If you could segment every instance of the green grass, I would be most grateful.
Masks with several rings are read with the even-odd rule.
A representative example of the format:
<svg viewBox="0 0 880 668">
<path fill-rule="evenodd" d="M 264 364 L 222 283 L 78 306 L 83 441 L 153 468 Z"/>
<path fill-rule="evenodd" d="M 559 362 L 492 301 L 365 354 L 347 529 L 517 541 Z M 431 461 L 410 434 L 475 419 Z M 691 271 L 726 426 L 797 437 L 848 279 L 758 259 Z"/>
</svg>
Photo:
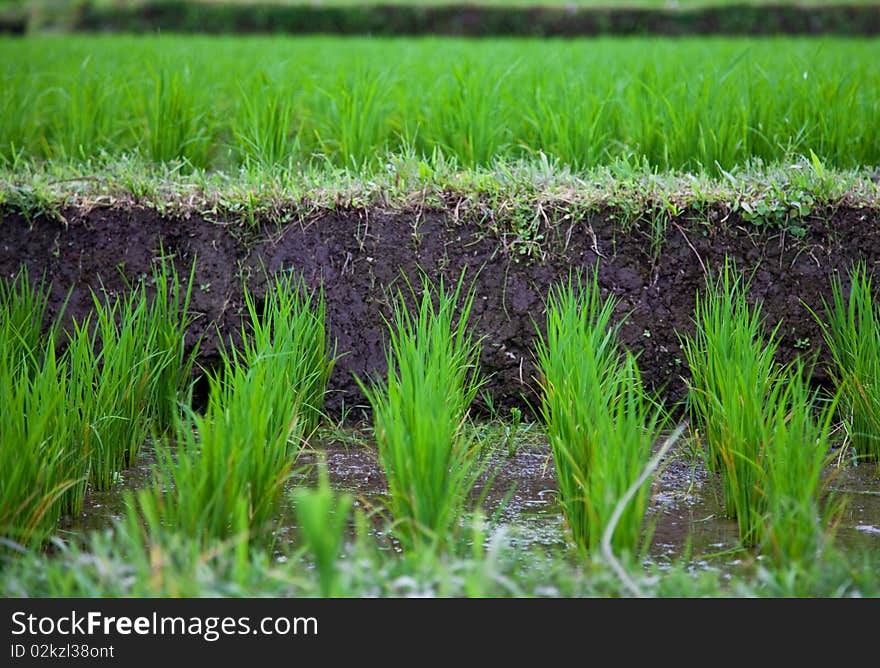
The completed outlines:
<svg viewBox="0 0 880 668">
<path fill-rule="evenodd" d="M 748 281 L 727 261 L 717 274 L 707 277 L 707 292 L 697 296 L 695 314 L 696 332 L 682 339 L 682 347 L 691 372 L 689 399 L 696 439 L 703 446 L 707 468 L 720 474 L 724 506 L 728 516 L 736 519 L 741 543 L 768 549 L 774 556 L 791 560 L 811 558 L 819 547 L 831 509 L 820 510 L 818 500 L 823 489 L 820 477 L 829 460 L 831 421 L 837 401 L 821 402 L 817 392 L 809 390 L 804 364 L 779 365 L 775 360 L 777 326 L 767 334 L 759 305 L 748 304 Z"/>
<path fill-rule="evenodd" d="M 324 301 L 305 293 L 301 282 L 286 271 L 271 278 L 260 310 L 252 292 L 245 286 L 245 298 L 252 321 L 242 332 L 241 348 L 223 348 L 221 369 L 209 375 L 210 390 L 207 409 L 202 416 L 189 409 L 175 424 L 174 440 L 161 439 L 155 446 L 159 462 L 153 487 L 138 494 L 133 505 L 154 531 L 161 526 L 172 527 L 204 545 L 245 536 L 245 542 L 258 541 L 269 535 L 269 522 L 278 508 L 282 487 L 290 473 L 300 449 L 316 425 L 332 363 L 325 346 Z"/>
<path fill-rule="evenodd" d="M 205 549 L 185 534 L 166 530 L 149 537 L 138 523 L 126 521 L 85 537 L 83 541 L 60 546 L 55 557 L 31 551 L 0 567 L 0 591 L 6 597 L 262 597 L 297 598 L 323 596 L 322 585 L 310 562 L 297 558 L 297 551 L 280 559 L 265 549 L 240 550 L 241 543 L 234 540 Z M 377 547 L 364 524 L 360 523 L 356 539 L 342 549 L 334 564 L 338 574 L 334 592 L 347 597 L 435 596 L 440 597 L 619 597 L 631 595 L 617 573 L 599 557 L 574 563 L 563 553 L 522 550 L 513 536 L 497 535 L 432 559 L 398 558 Z M 627 572 L 645 595 L 653 597 L 876 597 L 880 592 L 880 580 L 876 554 L 846 556 L 829 553 L 820 561 L 779 568 L 762 563 L 750 571 L 726 576 L 712 569 L 696 570 L 687 562 L 648 566 L 626 562 Z"/>
<path fill-rule="evenodd" d="M 850 288 L 846 297 L 842 279 L 836 275 L 832 281 L 832 297 L 830 302 L 824 302 L 827 324 L 815 313 L 817 319 L 825 331 L 825 337 L 833 359 L 832 375 L 843 396 L 842 407 L 848 431 L 848 438 L 858 458 L 875 462 L 880 461 L 880 307 L 876 304 L 873 278 L 864 263 L 859 263 L 849 273 Z"/>
<path fill-rule="evenodd" d="M 543 225 L 557 226 L 596 210 L 609 209 L 619 229 L 645 224 L 662 233 L 671 219 L 696 220 L 717 228 L 730 213 L 757 227 L 790 228 L 793 235 L 804 234 L 807 219 L 829 208 L 852 207 L 880 210 L 880 187 L 875 170 L 868 167 L 842 171 L 830 169 L 817 159 L 791 156 L 787 163 L 766 164 L 756 161 L 716 177 L 705 174 L 656 170 L 644 163 L 620 159 L 579 173 L 548 157 L 493 161 L 490 166 L 466 168 L 437 149 L 426 159 L 411 151 L 384 154 L 381 168 L 338 168 L 326 163 L 301 167 L 290 164 L 263 166 L 251 163 L 236 172 L 184 169 L 181 163 L 154 164 L 137 157 L 101 158 L 76 163 L 24 161 L 0 167 L 0 208 L 32 220 L 40 216 L 63 221 L 65 208 L 88 208 L 113 200 L 121 205 L 145 207 L 164 215 L 235 218 L 249 226 L 310 221 L 342 207 L 409 208 L 415 200 L 427 207 L 447 211 L 453 222 L 471 221 L 501 236 L 517 255 L 533 256 L 546 246 L 538 236 Z"/>
<path fill-rule="evenodd" d="M 411 296 L 416 303 L 414 311 L 409 311 L 404 293 L 397 293 L 390 322 L 386 352 L 388 381 L 361 385 L 372 407 L 374 428 L 381 464 L 388 480 L 389 504 L 394 521 L 394 533 L 406 549 L 418 552 L 440 550 L 456 534 L 466 506 L 468 496 L 481 469 L 477 448 L 465 426 L 470 405 L 482 383 L 478 368 L 480 346 L 468 329 L 467 322 L 474 297 L 473 290 L 463 290 L 464 273 L 455 287 L 449 290 L 442 281 L 436 287 L 424 278 L 421 298 L 411 289 Z"/>
<path fill-rule="evenodd" d="M 879 59 L 877 42 L 839 39 L 607 39 L 554 42 L 531 40 L 384 39 L 82 36 L 0 39 L 0 80 L 6 93 L 0 107 L 0 159 L 12 165 L 26 158 L 59 160 L 137 154 L 150 161 L 186 160 L 189 167 L 234 170 L 241 164 L 322 164 L 382 168 L 385 154 L 409 149 L 424 159 L 437 149 L 466 166 L 544 154 L 580 171 L 624 157 L 660 168 L 720 173 L 757 157 L 769 163 L 812 151 L 831 169 L 880 164 L 880 150 L 870 130 L 880 122 L 880 74 L 860 64 Z M 255 109 L 255 96 L 271 89 L 266 105 Z"/>
<path fill-rule="evenodd" d="M 296 510 L 297 525 L 303 538 L 304 548 L 313 557 L 318 574 L 320 596 L 327 598 L 341 593 L 338 587 L 339 574 L 337 562 L 342 550 L 348 520 L 354 501 L 353 495 L 346 493 L 337 493 L 331 488 L 326 467 L 326 461 L 321 461 L 319 468 L 318 486 L 314 489 L 298 488 L 293 493 Z"/>
<path fill-rule="evenodd" d="M 542 377 L 542 415 L 546 423 L 559 485 L 559 500 L 576 545 L 583 551 L 596 552 L 620 500 L 646 468 L 654 445 L 659 441 L 667 420 L 658 402 L 644 389 L 635 357 L 628 351 L 623 350 L 617 339 L 618 324 L 611 324 L 617 302 L 612 298 L 602 299 L 595 272 L 590 280 L 569 281 L 552 291 L 547 304 L 546 334 L 541 334 L 536 348 Z M 634 555 L 643 543 L 650 544 L 650 532 L 643 526 L 649 501 L 650 480 L 646 480 L 637 490 L 613 528 L 610 544 L 616 552 Z"/>
<path fill-rule="evenodd" d="M 72 426 L 75 420 L 69 413 L 65 364 L 56 359 L 52 340 L 44 347 L 42 360 L 32 367 L 21 365 L 9 356 L 5 331 L 0 334 L 0 462 L 4 474 L 0 478 L 0 537 L 23 546 L 38 546 L 56 532 L 60 515 L 67 510 L 78 510 L 81 506 L 88 474 L 87 461 L 80 457 L 76 449 Z"/>
<path fill-rule="evenodd" d="M 169 359 L 167 352 L 159 349 L 157 343 L 158 329 L 149 318 L 149 306 L 143 285 L 138 285 L 123 296 L 93 293 L 94 320 L 90 315 L 80 322 L 75 321 L 66 354 L 70 369 L 72 407 L 78 419 L 78 428 L 85 455 L 90 460 L 89 481 L 97 490 L 107 490 L 117 482 L 119 472 L 130 465 L 148 436 L 157 405 L 156 386 L 158 379 Z"/>
<path fill-rule="evenodd" d="M 249 319 L 241 332 L 242 344 L 240 350 L 230 346 L 229 356 L 233 361 L 250 368 L 265 363 L 274 364 L 278 375 L 276 381 L 282 392 L 270 395 L 283 403 L 285 394 L 296 397 L 299 402 L 299 419 L 307 436 L 315 430 L 323 417 L 323 405 L 329 379 L 335 364 L 335 354 L 328 341 L 326 330 L 326 309 L 322 290 L 313 295 L 307 288 L 302 278 L 288 269 L 265 277 L 267 285 L 261 306 L 256 295 L 245 284 L 244 297 Z M 279 407 L 279 415 L 284 410 Z"/>
</svg>

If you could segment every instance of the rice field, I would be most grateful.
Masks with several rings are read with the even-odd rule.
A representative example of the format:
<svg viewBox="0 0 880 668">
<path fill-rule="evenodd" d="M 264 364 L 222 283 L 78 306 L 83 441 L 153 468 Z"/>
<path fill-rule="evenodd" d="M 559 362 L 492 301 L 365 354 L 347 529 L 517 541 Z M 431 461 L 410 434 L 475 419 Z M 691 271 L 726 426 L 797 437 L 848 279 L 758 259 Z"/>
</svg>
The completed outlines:
<svg viewBox="0 0 880 668">
<path fill-rule="evenodd" d="M 507 39 L 31 34 L 0 40 L 0 231 L 3 241 L 0 313 L 0 588 L 6 596 L 878 596 L 880 430 L 880 322 L 872 232 L 880 202 L 880 41 L 836 38 L 745 38 Z M 637 338 L 679 342 L 663 362 L 685 389 L 680 400 L 647 379 L 659 364 L 624 331 L 661 274 L 664 245 L 674 244 L 701 281 L 692 301 L 664 304 Z M 761 297 L 735 258 L 782 263 L 813 260 L 828 283 L 810 286 L 824 301 L 786 297 L 821 334 L 821 343 L 770 319 L 763 299 L 781 301 L 767 275 Z M 495 303 L 477 292 L 470 268 L 502 274 L 498 328 L 516 332 L 514 317 L 530 317 L 528 337 L 502 349 L 475 325 Z M 485 361 L 494 355 L 536 399 L 496 408 Z M 833 245 L 841 219 L 864 254 L 837 275 Z M 354 349 L 371 357 L 363 374 L 340 369 Z M 567 250 L 574 234 L 589 253 L 550 258 L 552 243 Z M 364 404 L 351 406 L 331 395 L 343 385 L 361 391 Z M 323 279 L 334 275 L 352 286 L 328 302 Z M 726 260 L 705 263 L 700 249 L 718 243 Z M 88 249 L 66 243 L 70 229 L 86 230 Z M 369 342 L 369 318 L 381 318 L 381 339 Z M 282 237 L 296 226 L 302 247 L 291 250 Z M 748 250 L 724 246 L 730 228 Z M 545 285 L 533 300 L 516 284 Z M 123 276 L 123 290 L 104 286 L 110 274 Z M 690 317 L 686 325 L 670 325 L 676 308 Z M 55 240 L 35 263 L 41 236 Z M 443 246 L 452 228 L 461 254 Z M 472 252 L 467 271 L 449 263 Z M 601 286 L 598 273 L 609 265 L 613 278 Z M 340 350 L 340 334 L 361 345 Z M 592 223 L 613 231 L 598 241 Z"/>
<path fill-rule="evenodd" d="M 405 572 L 451 568 L 447 559 L 467 559 L 454 568 L 513 569 L 496 518 L 487 525 L 486 486 L 509 444 L 476 418 L 471 407 L 483 381 L 478 364 L 481 345 L 466 323 L 474 297 L 463 274 L 455 286 L 424 282 L 398 293 L 388 328 L 388 378 L 362 383 L 373 409 L 374 426 L 361 447 L 374 448 L 388 487 L 379 503 L 331 488 L 320 456 L 316 488 L 310 485 L 297 458 L 333 426 L 321 409 L 335 355 L 325 335 L 324 303 L 289 272 L 267 276 L 265 294 L 258 298 L 245 287 L 247 318 L 239 341 L 225 345 L 216 370 L 195 370 L 181 346 L 192 317 L 187 308 L 193 280 L 162 263 L 151 278 L 158 290 L 148 300 L 144 282 L 115 297 L 94 295 L 94 321 L 76 322 L 69 333 L 56 321 L 40 333 L 49 287 L 24 273 L 0 283 L 0 362 L 3 366 L 0 435 L 5 474 L 0 488 L 4 545 L 3 589 L 8 594 L 103 595 L 100 570 L 152 568 L 151 585 L 135 574 L 125 595 L 187 595 L 205 584 L 181 582 L 210 552 L 213 577 L 279 587 L 269 553 L 293 556 L 292 571 L 314 562 L 318 579 L 297 589 L 322 596 L 364 594 L 369 583 L 353 580 L 345 559 L 379 559 L 386 540 L 401 554 L 390 558 Z M 653 528 L 647 510 L 658 464 L 680 440 L 719 482 L 719 507 L 738 528 L 737 551 L 768 558 L 779 574 L 796 570 L 824 578 L 844 558 L 834 539 L 845 499 L 831 485 L 843 457 L 834 450 L 853 448 L 855 461 L 874 467 L 878 437 L 876 406 L 859 398 L 856 388 L 878 383 L 875 367 L 864 365 L 850 375 L 840 371 L 828 393 L 808 388 L 808 358 L 783 366 L 772 360 L 774 333 L 745 299 L 748 287 L 726 263 L 697 296 L 696 329 L 684 345 L 693 376 L 683 423 L 672 418 L 676 408 L 645 389 L 640 379 L 638 357 L 618 342 L 613 300 L 601 298 L 595 274 L 568 279 L 547 295 L 547 323 L 534 352 L 541 368 L 542 427 L 556 479 L 565 539 L 552 560 L 585 560 L 632 573 L 618 582 L 622 594 L 643 593 L 645 574 L 638 558 L 650 549 Z M 120 519 L 107 531 L 76 539 L 51 558 L 40 556 L 64 517 L 80 514 L 85 496 L 118 485 L 143 448 L 151 449 L 150 483 L 126 492 Z M 846 296 L 838 282 L 824 314 L 835 361 L 849 359 L 853 344 L 838 324 L 861 308 L 867 277 L 862 267 L 853 267 Z M 190 388 L 205 373 L 209 389 L 206 408 L 196 411 Z M 539 550 L 513 580 L 525 586 L 548 554 Z M 141 550 L 169 559 L 159 578 Z M 69 567 L 86 557 L 99 560 L 72 578 Z M 473 583 L 458 592 L 501 591 Z M 694 582 L 678 592 L 689 595 L 707 585 Z M 861 336 L 877 336 L 876 321 L 861 330 Z M 564 568 L 554 575 L 572 587 Z M 298 533 L 284 540 L 291 520 Z M 32 580 L 37 562 L 46 575 Z"/>
<path fill-rule="evenodd" d="M 241 38 L 94 36 L 36 36 L 0 42 L 0 76 L 5 94 L 0 105 L 0 160 L 15 165 L 29 160 L 63 162 L 129 155 L 160 164 L 182 159 L 191 168 L 231 171 L 248 164 L 319 165 L 379 170 L 390 154 L 409 153 L 427 158 L 439 154 L 465 167 L 487 166 L 498 160 L 549 157 L 580 171 L 623 159 L 664 169 L 719 175 L 752 160 L 774 163 L 814 153 L 828 168 L 843 169 L 880 164 L 880 146 L 874 129 L 880 125 L 880 73 L 863 65 L 880 59 L 878 42 L 837 39 L 605 39 L 576 41 L 328 38 Z"/>
</svg>

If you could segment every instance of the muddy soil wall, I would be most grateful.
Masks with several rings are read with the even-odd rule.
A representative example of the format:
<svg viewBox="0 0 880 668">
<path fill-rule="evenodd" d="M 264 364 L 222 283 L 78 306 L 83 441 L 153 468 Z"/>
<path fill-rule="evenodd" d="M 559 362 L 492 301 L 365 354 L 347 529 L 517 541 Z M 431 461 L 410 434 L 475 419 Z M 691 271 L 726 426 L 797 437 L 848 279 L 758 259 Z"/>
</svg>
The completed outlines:
<svg viewBox="0 0 880 668">
<path fill-rule="evenodd" d="M 17 213 L 6 211 L 0 223 L 0 272 L 9 277 L 24 263 L 35 277 L 45 273 L 53 282 L 51 314 L 57 313 L 68 291 L 72 291 L 65 318 L 82 317 L 90 306 L 90 288 L 125 289 L 125 282 L 148 274 L 162 247 L 185 272 L 195 258 L 197 263 L 193 307 L 199 317 L 192 329 L 192 341 L 204 334 L 201 360 L 207 365 L 216 360 L 218 330 L 227 336 L 241 327 L 243 277 L 258 294 L 264 287 L 262 268 L 301 272 L 310 288 L 324 287 L 330 334 L 336 340 L 340 356 L 332 378 L 328 406 L 333 414 L 364 404 L 354 377 L 383 372 L 385 321 L 394 289 L 404 286 L 403 276 L 418 284 L 420 271 L 453 282 L 464 268 L 476 278 L 476 295 L 471 322 L 483 339 L 482 368 L 491 376 L 488 387 L 497 407 L 536 405 L 533 348 L 536 324 L 543 326 L 543 302 L 551 286 L 574 270 L 591 271 L 598 261 L 601 288 L 619 299 L 618 317 L 627 317 L 621 331 L 626 345 L 639 353 L 644 376 L 671 401 L 683 399 L 688 371 L 679 347 L 678 335 L 691 331 L 695 293 L 704 285 L 705 273 L 718 268 L 727 254 L 752 276 L 751 298 L 761 301 L 768 324 L 781 321 L 779 357 L 785 361 L 801 353 L 827 359 L 820 329 L 806 307 L 819 309 L 833 275 L 846 272 L 854 261 L 880 262 L 880 212 L 864 209 L 842 209 L 812 218 L 802 237 L 733 219 L 711 226 L 683 217 L 667 226 L 659 255 L 652 251 L 651 232 L 637 225 L 624 233 L 608 212 L 598 212 L 564 226 L 547 227 L 543 252 L 529 261 L 476 222 L 452 223 L 452 217 L 441 211 L 420 214 L 369 209 L 329 212 L 308 223 L 247 229 L 236 221 L 210 222 L 198 217 L 164 218 L 150 209 L 64 210 L 65 223 L 43 217 L 29 221 Z M 813 375 L 817 383 L 828 381 L 821 364 Z M 350 417 L 363 415 L 357 407 Z"/>
</svg>

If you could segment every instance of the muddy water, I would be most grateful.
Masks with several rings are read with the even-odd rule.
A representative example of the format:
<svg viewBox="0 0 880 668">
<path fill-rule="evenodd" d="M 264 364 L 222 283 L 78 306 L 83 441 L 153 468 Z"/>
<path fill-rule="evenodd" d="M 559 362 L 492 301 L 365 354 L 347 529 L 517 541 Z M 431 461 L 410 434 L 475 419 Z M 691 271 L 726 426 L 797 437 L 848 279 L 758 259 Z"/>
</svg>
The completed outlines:
<svg viewBox="0 0 880 668">
<path fill-rule="evenodd" d="M 742 553 L 737 554 L 737 523 L 726 518 L 718 500 L 718 480 L 706 470 L 686 442 L 679 443 L 667 457 L 654 479 L 649 514 L 653 535 L 647 558 L 658 563 L 689 554 L 695 564 L 732 569 L 742 560 Z M 504 444 L 491 456 L 490 475 L 483 475 L 473 493 L 474 499 L 485 493 L 484 508 L 498 526 L 506 526 L 517 548 L 544 548 L 555 550 L 567 546 L 566 529 L 556 493 L 556 482 L 549 445 L 536 429 L 522 428 L 513 449 Z M 368 510 L 383 509 L 388 490 L 375 447 L 365 432 L 350 430 L 324 434 L 301 453 L 286 491 L 315 480 L 317 461 L 325 458 L 331 483 L 335 489 L 353 494 L 359 506 Z M 838 545 L 846 549 L 880 549 L 880 479 L 873 465 L 852 466 L 843 461 L 833 472 L 829 485 L 846 503 L 836 534 Z M 124 514 L 124 492 L 149 485 L 154 457 L 150 447 L 143 448 L 134 467 L 124 472 L 119 485 L 112 491 L 88 494 L 82 516 L 62 520 L 62 536 L 103 527 Z M 286 500 L 278 519 L 277 550 L 298 542 L 290 505 Z M 497 442 L 505 437 L 499 428 L 487 427 L 483 436 Z M 376 534 L 381 540 L 381 523 L 376 521 Z"/>
<path fill-rule="evenodd" d="M 845 505 L 837 535 L 838 542 L 847 548 L 856 549 L 880 549 L 880 477 L 877 467 L 870 465 L 846 466 L 839 469 L 831 482 L 831 488 L 843 497 Z"/>
<path fill-rule="evenodd" d="M 63 538 L 86 531 L 107 528 L 114 520 L 121 520 L 125 510 L 125 497 L 127 492 L 135 492 L 148 486 L 152 479 L 152 470 L 156 460 L 152 445 L 146 444 L 138 453 L 134 466 L 120 473 L 118 477 L 118 484 L 109 490 L 97 491 L 90 487 L 84 499 L 83 510 L 79 517 L 62 517 L 60 524 L 60 536 Z"/>
</svg>

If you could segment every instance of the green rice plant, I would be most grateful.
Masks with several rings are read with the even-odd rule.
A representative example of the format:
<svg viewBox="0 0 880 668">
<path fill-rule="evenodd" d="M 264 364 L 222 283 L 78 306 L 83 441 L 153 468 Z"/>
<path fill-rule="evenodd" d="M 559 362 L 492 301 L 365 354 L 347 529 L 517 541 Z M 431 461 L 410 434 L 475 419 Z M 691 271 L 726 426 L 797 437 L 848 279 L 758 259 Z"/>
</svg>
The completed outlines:
<svg viewBox="0 0 880 668">
<path fill-rule="evenodd" d="M 208 150 L 211 138 L 209 132 L 210 124 L 207 114 L 199 105 L 192 91 L 192 78 L 188 71 L 176 71 L 164 68 L 151 73 L 151 84 L 142 89 L 145 130 L 141 145 L 143 151 L 150 160 L 160 162 L 183 160 L 195 167 L 206 167 L 208 163 Z"/>
<path fill-rule="evenodd" d="M 620 498 L 637 480 L 646 466 L 667 419 L 660 405 L 644 388 L 635 357 L 620 347 L 617 334 L 621 323 L 611 324 L 617 302 L 612 298 L 602 299 L 595 272 L 587 284 L 571 279 L 551 292 L 547 305 L 546 334 L 539 334 L 536 352 L 541 371 L 542 410 L 556 468 L 560 502 L 575 543 L 583 551 L 596 551 Z M 612 535 L 611 543 L 615 551 L 635 554 L 642 540 L 650 541 L 643 529 L 649 496 L 650 481 L 645 481 L 623 512 Z"/>
<path fill-rule="evenodd" d="M 151 490 L 139 495 L 137 505 L 145 517 L 155 516 L 159 521 L 205 541 L 226 539 L 244 533 L 249 541 L 264 536 L 282 490 L 303 442 L 318 425 L 327 380 L 334 362 L 326 349 L 323 296 L 315 300 L 288 271 L 273 276 L 260 309 L 252 292 L 245 287 L 245 299 L 251 319 L 250 328 L 242 330 L 242 347 L 223 348 L 221 369 L 209 375 L 209 400 L 204 416 L 187 409 L 186 417 L 177 419 L 175 433 L 177 446 L 164 442 L 157 443 L 158 476 Z"/>
<path fill-rule="evenodd" d="M 764 457 L 765 409 L 778 403 L 780 369 L 773 360 L 777 343 L 775 330 L 767 337 L 764 332 L 760 304 L 750 308 L 746 298 L 747 284 L 732 263 L 726 260 L 717 277 L 708 276 L 706 295 L 697 294 L 695 312 L 696 332 L 682 340 L 682 348 L 692 375 L 688 397 L 699 443 L 703 446 L 707 467 L 721 475 L 724 505 L 727 514 L 737 519 L 741 541 L 752 546 L 758 542 L 761 519 L 764 513 L 764 500 L 759 491 Z"/>
<path fill-rule="evenodd" d="M 41 360 L 37 355 L 45 349 L 44 340 L 54 345 L 57 329 L 57 321 L 45 335 L 43 331 L 48 306 L 50 286 L 46 284 L 44 279 L 37 283 L 32 283 L 26 266 L 23 266 L 11 281 L 0 277 L 0 338 L 3 348 L 0 354 L 11 364 L 7 369 L 16 374 L 22 365 L 27 368 L 37 368 Z"/>
<path fill-rule="evenodd" d="M 322 461 L 319 466 L 319 476 L 318 485 L 315 489 L 297 488 L 293 494 L 295 503 L 297 524 L 304 540 L 304 547 L 314 560 L 318 573 L 320 597 L 328 598 L 339 594 L 337 581 L 339 576 L 337 562 L 341 552 L 348 520 L 353 504 L 353 497 L 346 493 L 337 494 L 331 489 L 326 467 L 326 461 Z"/>
<path fill-rule="evenodd" d="M 192 385 L 191 376 L 200 345 L 200 340 L 195 342 L 190 351 L 186 353 L 186 337 L 187 329 L 194 319 L 190 309 L 196 264 L 194 260 L 187 281 L 183 284 L 175 266 L 160 248 L 161 258 L 159 266 L 153 265 L 152 282 L 155 289 L 155 295 L 148 310 L 142 312 L 147 321 L 143 327 L 151 333 L 155 348 L 155 363 L 157 370 L 153 392 L 154 398 L 153 417 L 159 428 L 164 431 L 173 427 L 175 415 L 179 414 L 179 405 L 189 405 Z"/>
<path fill-rule="evenodd" d="M 156 443 L 157 464 L 155 480 L 151 488 L 137 495 L 137 508 L 148 519 L 153 517 L 164 526 L 172 527 L 204 545 L 216 541 L 246 535 L 248 543 L 263 536 L 300 447 L 303 434 L 298 397 L 286 393 L 277 382 L 278 365 L 267 359 L 247 369 L 227 361 L 222 374 L 211 377 L 209 404 L 203 416 L 189 410 L 186 416 L 178 418 L 175 443 L 162 440 Z"/>
<path fill-rule="evenodd" d="M 305 37 L 292 41 L 279 36 L 68 36 L 63 40 L 37 34 L 0 43 L 0 161 L 10 163 L 51 158 L 87 162 L 105 152 L 117 158 L 138 148 L 147 159 L 165 162 L 183 160 L 197 168 L 230 169 L 232 157 L 272 164 L 289 152 L 285 141 L 302 144 L 294 156 L 295 169 L 321 164 L 366 171 L 385 169 L 387 154 L 411 146 L 426 160 L 438 146 L 446 156 L 469 168 L 542 153 L 578 170 L 627 158 L 661 169 L 694 170 L 720 176 L 752 162 L 791 164 L 792 153 L 815 153 L 829 168 L 844 169 L 880 163 L 880 147 L 872 130 L 877 125 L 880 72 L 859 65 L 878 59 L 878 45 L 870 40 L 710 38 L 682 40 L 655 38 L 556 41 L 488 39 L 476 43 L 466 40 Z M 155 61 L 154 72 L 143 75 L 144 53 Z M 296 121 L 296 140 L 291 140 L 287 111 Z"/>
<path fill-rule="evenodd" d="M 436 116 L 430 119 L 425 130 L 429 139 L 437 143 L 444 151 L 456 156 L 464 166 L 487 165 L 494 156 L 505 153 L 510 137 L 510 106 L 505 105 L 503 83 L 508 73 L 488 70 L 484 65 L 469 62 L 453 65 L 451 75 L 442 80 L 439 89 L 441 103 L 432 108 L 431 113 Z"/>
<path fill-rule="evenodd" d="M 80 509 L 87 479 L 87 461 L 71 448 L 71 417 L 67 403 L 67 382 L 65 364 L 56 359 L 53 340 L 44 345 L 38 364 L 32 368 L 7 355 L 5 331 L 0 335 L 0 471 L 0 536 L 23 546 L 40 546 L 56 529 L 61 514 L 68 508 Z"/>
<path fill-rule="evenodd" d="M 371 405 L 380 461 L 388 481 L 390 496 L 389 504 L 394 520 L 394 532 L 406 550 L 418 552 L 440 550 L 448 545 L 458 530 L 468 496 L 482 467 L 469 430 L 464 429 L 469 408 L 482 383 L 478 368 L 480 344 L 468 330 L 467 323 L 474 297 L 473 287 L 463 294 L 464 272 L 453 290 L 447 289 L 442 280 L 436 289 L 427 278 L 423 278 L 421 300 L 410 285 L 411 296 L 417 302 L 414 313 L 409 312 L 403 292 L 398 291 L 389 325 L 389 341 L 386 349 L 387 381 L 383 383 L 373 381 L 369 387 L 357 379 Z"/>
<path fill-rule="evenodd" d="M 52 148 L 63 160 L 88 159 L 112 144 L 114 140 L 112 124 L 112 118 L 108 112 L 114 95 L 113 87 L 95 73 L 90 57 L 86 57 L 80 65 L 77 75 L 58 87 L 57 113 L 52 115 Z"/>
<path fill-rule="evenodd" d="M 319 149 L 325 158 L 331 159 L 338 164 L 357 169 L 365 165 L 374 164 L 378 153 L 386 151 L 389 134 L 389 128 L 387 120 L 387 99 L 384 92 L 393 85 L 389 73 L 372 67 L 357 67 L 343 75 L 338 75 L 336 88 L 319 88 L 323 98 L 320 113 L 314 122 L 314 131 Z"/>
<path fill-rule="evenodd" d="M 71 388 L 66 361 L 57 361 L 55 353 L 60 314 L 47 328 L 45 324 L 50 288 L 44 280 L 32 284 L 26 266 L 22 268 L 11 281 L 0 279 L 0 363 L 4 380 L 3 425 L 4 457 L 9 457 L 8 490 L 15 487 L 15 480 L 26 480 L 29 465 L 41 469 L 40 457 L 45 457 L 45 469 L 27 490 L 29 494 L 47 493 L 46 502 L 34 501 L 34 513 L 46 513 L 48 525 L 61 512 L 78 512 L 81 507 L 88 473 L 88 458 L 82 457 L 76 445 L 76 411 L 68 411 Z M 54 492 L 46 492 L 48 483 Z"/>
<path fill-rule="evenodd" d="M 149 434 L 152 420 L 157 406 L 156 387 L 158 379 L 169 362 L 169 355 L 158 352 L 157 339 L 159 328 L 151 327 L 145 290 L 142 285 L 123 296 L 112 299 L 106 293 L 103 299 L 93 292 L 95 326 L 90 315 L 81 323 L 75 321 L 66 355 L 70 368 L 72 409 L 80 416 L 80 438 L 90 462 L 90 483 L 98 490 L 109 489 L 117 480 L 119 472 L 131 463 Z"/>
<path fill-rule="evenodd" d="M 726 261 L 718 276 L 708 278 L 706 296 L 696 296 L 696 332 L 681 342 L 692 374 L 689 401 L 698 440 L 703 446 L 707 467 L 721 475 L 725 511 L 737 521 L 740 540 L 746 545 L 764 548 L 781 561 L 805 558 L 816 554 L 823 544 L 826 523 L 833 513 L 833 503 L 820 508 L 819 499 L 823 489 L 822 473 L 829 457 L 831 422 L 837 399 L 821 405 L 818 393 L 810 391 L 803 362 L 782 366 L 772 359 L 777 345 L 776 328 L 768 336 L 764 331 L 759 304 L 751 308 L 746 299 L 747 284 L 731 262 Z"/>
<path fill-rule="evenodd" d="M 323 405 L 329 379 L 335 364 L 335 354 L 330 348 L 327 339 L 325 319 L 326 308 L 322 290 L 316 297 L 308 291 L 301 276 L 297 277 L 290 271 L 282 271 L 267 279 L 268 285 L 261 307 L 252 291 L 244 285 L 244 296 L 250 322 L 242 329 L 242 346 L 240 351 L 233 350 L 231 355 L 246 366 L 252 366 L 265 357 L 273 358 L 278 367 L 278 375 L 275 382 L 287 393 L 298 398 L 303 428 L 308 435 L 316 429 L 323 416 Z"/>
<path fill-rule="evenodd" d="M 859 459 L 880 462 L 880 306 L 875 302 L 873 282 L 864 263 L 859 263 L 849 272 L 850 287 L 847 299 L 840 277 L 832 278 L 832 295 L 830 303 L 822 299 L 828 321 L 826 325 L 814 312 L 815 317 L 824 331 L 826 341 L 831 353 L 833 366 L 832 375 L 842 395 L 841 405 L 848 430 L 848 437 Z"/>
<path fill-rule="evenodd" d="M 764 430 L 760 491 L 765 499 L 761 546 L 780 566 L 797 562 L 810 562 L 818 559 L 830 539 L 829 529 L 841 508 L 832 496 L 821 501 L 827 482 L 822 475 L 833 458 L 830 450 L 833 419 L 837 405 L 839 394 L 830 401 L 820 402 L 819 392 L 810 390 L 804 365 L 799 361 L 786 367 L 767 407 Z"/>
<path fill-rule="evenodd" d="M 551 82 L 544 83 L 539 81 L 534 87 L 534 97 L 529 101 L 532 107 L 525 118 L 532 129 L 527 140 L 527 146 L 538 148 L 549 155 L 557 157 L 564 163 L 576 169 L 584 169 L 602 163 L 608 148 L 612 125 L 611 110 L 611 95 L 601 100 L 581 82 Z"/>
<path fill-rule="evenodd" d="M 254 163 L 263 167 L 269 167 L 287 162 L 299 152 L 299 139 L 294 127 L 294 97 L 291 90 L 272 81 L 265 72 L 260 72 L 256 80 L 248 90 L 242 90 L 241 101 L 241 118 L 234 129 L 234 133 L 239 152 L 245 164 Z"/>
<path fill-rule="evenodd" d="M 33 114 L 33 109 L 46 103 L 48 88 L 36 72 L 27 67 L 20 68 L 7 68 L 0 81 L 4 91 L 15 91 L 15 95 L 7 94 L 0 96 L 0 161 L 14 167 L 22 157 L 40 155 L 41 143 L 45 143 L 44 135 L 45 129 L 43 121 Z"/>
</svg>

